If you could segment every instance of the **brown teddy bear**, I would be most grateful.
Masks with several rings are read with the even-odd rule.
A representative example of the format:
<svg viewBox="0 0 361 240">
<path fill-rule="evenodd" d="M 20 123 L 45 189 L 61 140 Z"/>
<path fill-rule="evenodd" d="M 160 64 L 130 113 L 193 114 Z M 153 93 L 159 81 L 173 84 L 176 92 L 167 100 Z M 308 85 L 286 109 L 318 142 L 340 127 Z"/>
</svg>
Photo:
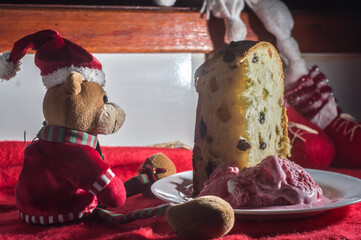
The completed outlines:
<svg viewBox="0 0 361 240">
<path fill-rule="evenodd" d="M 19 177 L 16 189 L 16 198 L 20 216 L 25 222 L 35 224 L 46 224 L 61 223 L 83 218 L 95 212 L 101 216 L 113 214 L 99 206 L 121 207 L 127 197 L 142 192 L 149 188 L 149 184 L 160 178 L 175 173 L 175 166 L 166 156 L 158 155 L 148 158 L 139 170 L 142 180 L 138 176 L 123 183 L 112 171 L 108 164 L 104 160 L 97 138 L 97 134 L 111 134 L 117 132 L 124 122 L 125 115 L 121 108 L 115 104 L 108 102 L 108 98 L 104 90 L 105 78 L 101 65 L 95 57 L 83 48 L 72 42 L 60 36 L 58 32 L 51 30 L 43 30 L 18 40 L 11 51 L 0 55 L 0 79 L 9 79 L 14 77 L 20 66 L 20 61 L 29 49 L 36 50 L 35 63 L 41 71 L 43 82 L 47 90 L 43 101 L 44 125 L 37 135 L 38 139 L 33 141 L 25 150 L 23 167 Z M 167 204 L 156 207 L 164 209 L 163 213 L 171 227 L 179 236 L 188 239 L 193 239 L 221 237 L 232 228 L 234 221 L 234 212 L 230 205 L 220 198 L 207 196 L 193 200 L 183 204 Z"/>
</svg>

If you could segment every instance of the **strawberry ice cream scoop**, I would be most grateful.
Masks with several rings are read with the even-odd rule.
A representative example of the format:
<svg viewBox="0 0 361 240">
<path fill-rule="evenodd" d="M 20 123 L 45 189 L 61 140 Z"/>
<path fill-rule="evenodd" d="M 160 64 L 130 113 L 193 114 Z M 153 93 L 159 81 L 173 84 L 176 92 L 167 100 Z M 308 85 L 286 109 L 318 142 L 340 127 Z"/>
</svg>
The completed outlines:
<svg viewBox="0 0 361 240">
<path fill-rule="evenodd" d="M 306 171 L 298 165 L 286 159 L 280 159 L 274 156 L 269 156 L 255 167 L 245 168 L 237 174 L 237 168 L 233 166 L 229 165 L 218 168 L 212 174 L 202 190 L 199 196 L 210 195 L 215 195 L 223 198 L 231 204 L 235 208 L 259 207 L 288 205 L 301 204 L 310 204 L 315 203 L 321 200 L 323 195 L 322 190 Z"/>
<path fill-rule="evenodd" d="M 210 175 L 210 176 L 209 180 L 205 182 L 204 186 L 199 195 L 199 197 L 201 196 L 212 195 L 220 197 L 231 204 L 234 200 L 234 198 L 232 194 L 228 191 L 227 184 L 229 181 L 237 177 L 239 173 L 239 171 L 238 167 L 231 165 L 224 165 L 219 167 Z"/>
</svg>

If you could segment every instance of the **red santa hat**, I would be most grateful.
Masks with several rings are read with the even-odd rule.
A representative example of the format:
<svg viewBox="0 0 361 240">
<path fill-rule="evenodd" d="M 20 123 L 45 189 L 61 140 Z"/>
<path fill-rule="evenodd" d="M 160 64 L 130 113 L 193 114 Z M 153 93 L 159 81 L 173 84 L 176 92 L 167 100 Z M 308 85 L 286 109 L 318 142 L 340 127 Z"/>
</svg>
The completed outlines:
<svg viewBox="0 0 361 240">
<path fill-rule="evenodd" d="M 99 85 L 104 86 L 105 82 L 105 76 L 100 63 L 92 54 L 80 46 L 64 38 L 57 32 L 53 30 L 43 30 L 27 36 L 19 40 L 15 43 L 11 52 L 4 52 L 0 57 L 0 79 L 8 80 L 16 75 L 16 73 L 20 68 L 20 61 L 25 55 L 28 50 L 31 49 L 36 51 L 35 58 L 35 64 L 40 70 L 44 86 L 48 89 L 55 86 L 63 83 L 69 74 L 73 71 L 80 73 L 86 81 L 98 83 Z"/>
</svg>

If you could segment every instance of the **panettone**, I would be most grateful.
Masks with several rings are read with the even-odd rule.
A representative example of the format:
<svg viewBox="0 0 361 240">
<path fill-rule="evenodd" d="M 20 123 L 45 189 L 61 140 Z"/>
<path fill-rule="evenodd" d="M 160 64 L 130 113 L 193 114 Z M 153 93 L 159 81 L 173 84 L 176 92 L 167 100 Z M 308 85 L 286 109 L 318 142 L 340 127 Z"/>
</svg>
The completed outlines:
<svg viewBox="0 0 361 240">
<path fill-rule="evenodd" d="M 274 46 L 267 42 L 241 41 L 239 42 L 232 42 L 219 50 L 216 54 L 201 65 L 195 73 L 196 87 L 199 96 L 196 115 L 195 136 L 195 142 L 193 150 L 193 185 L 195 194 L 199 193 L 204 183 L 216 167 L 223 163 L 233 163 L 241 169 L 245 167 L 256 165 L 269 155 L 275 155 L 283 159 L 291 152 L 287 130 L 287 119 L 283 93 L 284 88 L 282 62 Z"/>
</svg>

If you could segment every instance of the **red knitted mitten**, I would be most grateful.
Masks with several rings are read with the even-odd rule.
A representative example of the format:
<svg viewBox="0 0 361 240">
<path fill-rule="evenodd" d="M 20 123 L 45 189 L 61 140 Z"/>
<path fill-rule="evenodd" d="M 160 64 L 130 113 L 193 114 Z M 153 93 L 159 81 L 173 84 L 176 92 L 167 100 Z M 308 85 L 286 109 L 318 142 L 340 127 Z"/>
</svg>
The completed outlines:
<svg viewBox="0 0 361 240">
<path fill-rule="evenodd" d="M 313 123 L 323 129 L 335 118 L 337 117 L 339 109 L 335 100 L 333 96 L 333 91 L 328 82 L 328 80 L 325 75 L 321 72 L 317 66 L 314 66 L 310 69 L 308 74 L 303 76 L 292 86 L 286 86 L 285 97 L 288 103 L 294 108 L 302 115 L 308 119 Z"/>
</svg>

